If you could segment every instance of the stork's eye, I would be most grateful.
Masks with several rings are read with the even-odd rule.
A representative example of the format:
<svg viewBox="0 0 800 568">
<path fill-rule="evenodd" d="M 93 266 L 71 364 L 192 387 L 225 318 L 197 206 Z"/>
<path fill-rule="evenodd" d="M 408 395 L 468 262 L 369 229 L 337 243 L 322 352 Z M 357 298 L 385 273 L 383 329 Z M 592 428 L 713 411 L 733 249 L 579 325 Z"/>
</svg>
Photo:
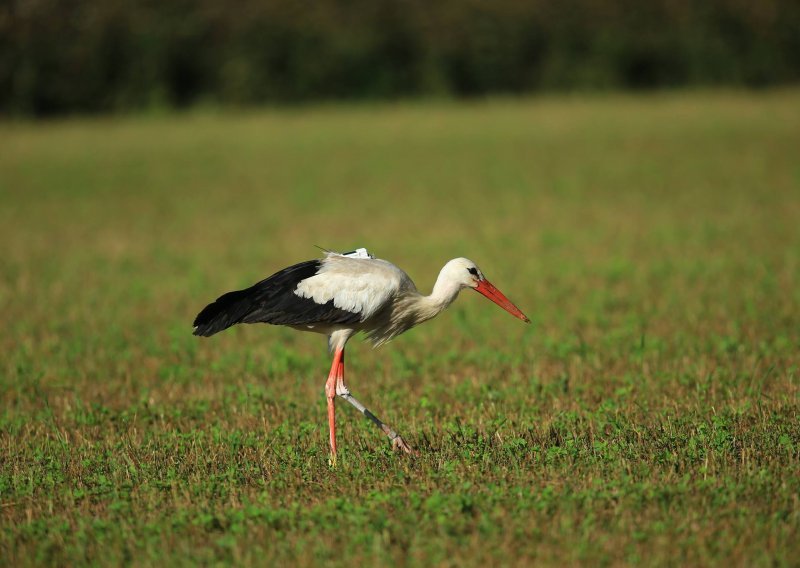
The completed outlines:
<svg viewBox="0 0 800 568">
<path fill-rule="evenodd" d="M 474 276 L 478 276 L 478 272 L 476 268 L 474 267 L 470 267 L 469 269 L 468 267 L 468 272 Z"/>
</svg>

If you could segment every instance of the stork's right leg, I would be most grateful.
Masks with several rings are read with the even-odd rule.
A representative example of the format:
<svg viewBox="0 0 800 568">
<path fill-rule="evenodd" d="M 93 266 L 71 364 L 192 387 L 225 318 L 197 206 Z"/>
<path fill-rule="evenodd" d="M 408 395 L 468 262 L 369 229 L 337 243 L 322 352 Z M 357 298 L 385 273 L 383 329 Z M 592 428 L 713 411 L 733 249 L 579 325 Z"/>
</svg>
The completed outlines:
<svg viewBox="0 0 800 568">
<path fill-rule="evenodd" d="M 336 350 L 334 356 L 331 369 L 325 387 L 327 403 L 329 426 L 329 436 L 332 466 L 336 463 L 336 435 L 335 412 L 336 383 L 343 357 L 343 350 Z"/>
</svg>

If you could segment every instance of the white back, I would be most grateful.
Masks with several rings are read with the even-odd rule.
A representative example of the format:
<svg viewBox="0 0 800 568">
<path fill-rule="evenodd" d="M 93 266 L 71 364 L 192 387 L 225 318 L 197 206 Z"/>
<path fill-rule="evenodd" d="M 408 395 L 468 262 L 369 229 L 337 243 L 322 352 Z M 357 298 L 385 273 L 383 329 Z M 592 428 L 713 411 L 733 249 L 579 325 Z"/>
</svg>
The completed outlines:
<svg viewBox="0 0 800 568">
<path fill-rule="evenodd" d="M 361 315 L 361 322 L 367 320 L 402 291 L 416 290 L 412 281 L 404 272 L 390 262 L 381 259 L 352 257 L 334 253 L 327 253 L 317 274 L 300 282 L 294 292 L 298 296 L 311 299 L 318 304 L 323 304 L 332 300 L 335 307 Z"/>
</svg>

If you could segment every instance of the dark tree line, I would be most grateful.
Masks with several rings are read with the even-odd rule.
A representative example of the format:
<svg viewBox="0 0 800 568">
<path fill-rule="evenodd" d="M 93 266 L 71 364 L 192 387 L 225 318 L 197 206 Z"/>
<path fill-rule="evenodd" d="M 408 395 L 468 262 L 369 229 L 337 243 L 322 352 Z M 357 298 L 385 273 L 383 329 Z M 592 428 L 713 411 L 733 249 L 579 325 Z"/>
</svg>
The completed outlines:
<svg viewBox="0 0 800 568">
<path fill-rule="evenodd" d="M 800 79 L 800 2 L 793 0 L 535 0 L 527 2 L 508 0 L 242 0 L 234 3 L 211 0 L 0 0 L 0 111 L 4 114 L 43 115 L 76 112 L 103 112 L 163 106 L 178 107 L 204 102 L 229 105 L 299 102 L 322 99 L 375 99 L 422 96 L 475 96 L 490 93 L 520 93 L 554 90 L 647 88 L 718 85 L 755 87 L 796 82 Z"/>
</svg>

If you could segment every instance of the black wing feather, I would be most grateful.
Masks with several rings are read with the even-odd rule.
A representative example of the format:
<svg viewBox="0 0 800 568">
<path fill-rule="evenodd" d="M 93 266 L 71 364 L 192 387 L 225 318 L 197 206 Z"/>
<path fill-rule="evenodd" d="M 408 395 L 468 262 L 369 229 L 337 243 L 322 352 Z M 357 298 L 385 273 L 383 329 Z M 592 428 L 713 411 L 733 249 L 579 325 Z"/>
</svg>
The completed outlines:
<svg viewBox="0 0 800 568">
<path fill-rule="evenodd" d="M 343 310 L 334 306 L 332 300 L 324 304 L 318 304 L 311 299 L 298 297 L 294 292 L 300 282 L 316 274 L 321 266 L 321 260 L 313 260 L 300 263 L 282 270 L 246 289 L 226 293 L 204 308 L 194 320 L 194 335 L 203 336 L 210 336 L 231 326 L 240 323 L 266 323 L 278 325 L 304 325 L 324 323 L 335 324 L 348 324 L 360 321 L 360 314 Z"/>
</svg>

